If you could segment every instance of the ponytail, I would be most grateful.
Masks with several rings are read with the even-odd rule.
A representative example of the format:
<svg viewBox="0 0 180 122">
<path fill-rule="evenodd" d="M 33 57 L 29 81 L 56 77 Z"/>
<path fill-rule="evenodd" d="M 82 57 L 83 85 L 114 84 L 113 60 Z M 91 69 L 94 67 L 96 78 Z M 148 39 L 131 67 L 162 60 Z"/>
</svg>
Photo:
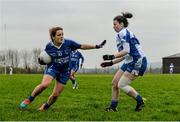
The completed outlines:
<svg viewBox="0 0 180 122">
<path fill-rule="evenodd" d="M 117 16 L 112 20 L 116 21 L 115 20 L 119 22 L 119 23 L 123 23 L 124 25 L 124 27 L 128 27 L 128 23 L 129 25 L 127 18 L 132 18 L 133 16 L 131 13 L 127 12 L 122 12 L 121 14 L 123 15 L 119 15 Z"/>
<path fill-rule="evenodd" d="M 132 18 L 133 16 L 131 13 L 127 12 L 122 12 L 123 17 L 128 18 Z"/>
</svg>

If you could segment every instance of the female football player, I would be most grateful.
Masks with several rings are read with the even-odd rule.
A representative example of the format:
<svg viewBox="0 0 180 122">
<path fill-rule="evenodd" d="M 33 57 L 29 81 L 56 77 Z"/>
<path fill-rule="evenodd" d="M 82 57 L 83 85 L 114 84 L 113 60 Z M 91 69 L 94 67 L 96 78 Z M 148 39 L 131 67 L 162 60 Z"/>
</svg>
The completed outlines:
<svg viewBox="0 0 180 122">
<path fill-rule="evenodd" d="M 101 65 L 102 67 L 111 66 L 115 64 L 124 60 L 123 64 L 116 73 L 112 81 L 112 97 L 110 106 L 105 110 L 108 111 L 117 111 L 118 99 L 118 97 L 120 93 L 119 89 L 123 91 L 128 95 L 135 99 L 137 101 L 137 105 L 136 106 L 135 111 L 140 111 L 144 105 L 144 102 L 141 95 L 132 87 L 130 86 L 131 82 L 137 78 L 139 76 L 143 76 L 147 66 L 147 62 L 146 57 L 144 53 L 141 48 L 140 44 L 138 40 L 132 32 L 127 29 L 128 25 L 128 21 L 127 18 L 132 18 L 133 15 L 130 13 L 122 13 L 122 15 L 120 15 L 116 16 L 113 20 L 113 27 L 116 33 L 116 40 L 118 52 L 112 55 L 103 55 L 103 59 L 106 60 L 110 60 L 112 61 L 103 62 Z"/>
<path fill-rule="evenodd" d="M 81 62 L 80 67 L 81 69 L 84 61 L 84 58 L 81 53 L 77 50 L 73 50 L 71 53 L 71 67 L 70 65 L 71 69 L 70 80 L 71 80 L 73 85 L 73 89 L 77 89 L 78 87 L 78 85 L 75 77 L 75 73 L 78 71 L 79 67 L 80 60 L 81 58 Z"/>
<path fill-rule="evenodd" d="M 82 44 L 78 44 L 78 43 L 72 40 L 64 38 L 64 35 L 63 28 L 59 27 L 55 27 L 51 28 L 49 32 L 50 32 L 51 42 L 49 42 L 46 46 L 45 51 L 51 56 L 52 60 L 53 61 L 49 64 L 47 64 L 47 66 L 44 72 L 44 75 L 42 80 L 40 84 L 35 87 L 31 94 L 27 99 L 23 100 L 20 106 L 21 109 L 25 109 L 35 98 L 37 96 L 48 87 L 51 83 L 54 78 L 56 81 L 56 85 L 55 83 L 54 89 L 52 93 L 49 97 L 46 103 L 43 103 L 41 107 L 40 106 L 39 111 L 44 111 L 50 107 L 57 99 L 58 97 L 62 92 L 67 81 L 68 81 L 70 74 L 70 55 L 72 51 L 72 50 L 81 49 L 97 49 L 101 48 L 105 45 L 106 41 L 104 40 L 101 44 L 97 45 Z M 40 64 L 44 64 L 44 62 L 40 60 L 39 61 Z"/>
</svg>

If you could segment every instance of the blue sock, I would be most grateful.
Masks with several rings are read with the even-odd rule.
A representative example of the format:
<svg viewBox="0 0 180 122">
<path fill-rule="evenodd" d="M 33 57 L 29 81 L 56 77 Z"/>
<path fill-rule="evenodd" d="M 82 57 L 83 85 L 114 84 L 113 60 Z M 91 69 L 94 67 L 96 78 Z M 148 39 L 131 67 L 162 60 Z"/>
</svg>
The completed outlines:
<svg viewBox="0 0 180 122">
<path fill-rule="evenodd" d="M 44 109 L 48 109 L 49 107 L 48 103 L 45 103 Z"/>
<path fill-rule="evenodd" d="M 138 94 L 136 97 L 136 101 L 139 102 L 143 101 L 142 100 L 142 97 Z"/>
<path fill-rule="evenodd" d="M 35 97 L 29 96 L 29 98 L 28 98 L 30 101 L 31 103 L 33 101 Z"/>
<path fill-rule="evenodd" d="M 72 79 L 72 84 L 75 84 L 76 80 L 75 78 L 73 81 Z"/>
<path fill-rule="evenodd" d="M 116 108 L 118 104 L 118 101 L 116 100 L 112 100 L 111 103 L 110 107 L 112 108 Z"/>
</svg>

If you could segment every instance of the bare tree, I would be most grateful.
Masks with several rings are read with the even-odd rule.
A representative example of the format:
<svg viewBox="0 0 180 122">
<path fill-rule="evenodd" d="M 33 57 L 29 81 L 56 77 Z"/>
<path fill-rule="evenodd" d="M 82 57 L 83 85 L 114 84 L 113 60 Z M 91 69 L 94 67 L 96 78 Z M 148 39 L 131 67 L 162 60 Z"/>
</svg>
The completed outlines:
<svg viewBox="0 0 180 122">
<path fill-rule="evenodd" d="M 28 73 L 30 69 L 31 58 L 32 54 L 31 51 L 29 51 L 25 49 L 24 50 L 23 49 L 21 54 L 22 56 L 22 60 L 24 67 Z"/>
<path fill-rule="evenodd" d="M 18 50 L 14 50 L 13 56 L 14 54 L 13 58 L 14 56 L 13 61 L 14 67 L 18 67 L 18 66 L 20 62 L 19 54 Z"/>
<path fill-rule="evenodd" d="M 0 70 L 1 74 L 3 71 L 6 75 L 7 70 L 6 72 L 6 52 L 7 51 L 4 50 L 0 51 Z"/>
<path fill-rule="evenodd" d="M 1 50 L 3 51 L 0 51 L 0 62 L 4 62 L 5 60 L 5 51 Z"/>
<path fill-rule="evenodd" d="M 41 51 L 41 49 L 39 48 L 35 48 L 35 50 L 34 48 L 32 52 L 33 54 L 32 53 L 33 57 L 32 55 L 33 60 L 32 58 L 33 62 L 33 65 L 35 70 L 37 71 L 39 63 L 38 62 L 38 58 Z"/>
<path fill-rule="evenodd" d="M 18 67 L 18 66 L 20 62 L 18 50 L 16 50 L 9 49 L 7 50 L 7 54 L 6 58 L 7 56 L 7 61 L 6 61 L 9 66 Z"/>
<path fill-rule="evenodd" d="M 6 58 L 7 56 L 7 62 L 6 60 L 7 65 L 11 66 L 15 65 L 13 63 L 13 50 L 9 49 L 7 50 L 7 54 Z"/>
</svg>

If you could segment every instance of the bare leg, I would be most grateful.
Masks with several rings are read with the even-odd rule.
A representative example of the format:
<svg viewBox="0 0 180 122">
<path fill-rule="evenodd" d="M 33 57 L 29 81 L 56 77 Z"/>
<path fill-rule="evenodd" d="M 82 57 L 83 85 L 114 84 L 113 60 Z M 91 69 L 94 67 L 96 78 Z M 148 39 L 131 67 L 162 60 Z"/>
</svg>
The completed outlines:
<svg viewBox="0 0 180 122">
<path fill-rule="evenodd" d="M 42 105 L 39 109 L 39 111 L 44 111 L 50 107 L 54 102 L 55 104 L 55 102 L 57 99 L 59 95 L 63 90 L 64 89 L 64 85 L 60 83 L 57 81 L 55 85 L 54 89 L 52 93 L 48 99 L 48 101 Z"/>
<path fill-rule="evenodd" d="M 120 78 L 119 87 L 130 96 L 136 100 L 137 101 L 137 105 L 136 106 L 135 111 L 141 111 L 143 106 L 144 106 L 144 102 L 141 96 L 134 88 L 129 85 L 132 81 L 136 79 L 138 76 L 132 74 L 126 71 L 123 75 L 121 79 Z"/>
<path fill-rule="evenodd" d="M 138 93 L 137 92 L 134 88 L 130 86 L 128 86 L 132 88 L 131 89 L 127 94 L 133 98 L 136 99 Z M 126 77 L 131 81 L 129 84 L 139 76 L 137 76 L 132 74 L 128 72 L 125 72 L 124 75 Z"/>
<path fill-rule="evenodd" d="M 64 89 L 64 85 L 60 83 L 57 81 L 54 88 L 53 92 L 49 98 L 47 102 L 49 106 L 53 104 L 57 99 L 59 95 L 63 90 Z"/>
<path fill-rule="evenodd" d="M 114 76 L 113 80 L 112 81 L 112 98 L 111 103 L 109 107 L 104 110 L 109 111 L 114 111 L 114 112 L 118 110 L 116 108 L 118 104 L 118 99 L 120 91 L 119 92 L 118 83 L 119 81 L 124 72 L 120 69 L 119 69 Z"/>
<path fill-rule="evenodd" d="M 45 89 L 49 86 L 53 79 L 53 77 L 49 75 L 44 75 L 43 78 L 42 82 L 38 85 L 36 86 L 31 95 L 30 97 L 29 95 L 29 98 L 24 100 L 24 101 L 21 102 L 20 107 L 20 108 L 24 110 L 25 108 L 26 110 L 26 108 L 34 99 L 37 95 L 38 95 Z"/>
<path fill-rule="evenodd" d="M 38 95 L 45 89 L 50 85 L 53 79 L 53 77 L 49 75 L 44 75 L 43 78 L 42 82 L 38 85 L 36 86 L 31 95 L 31 96 L 36 97 Z"/>
<path fill-rule="evenodd" d="M 70 79 L 73 80 L 74 79 L 75 71 L 73 70 L 71 70 Z"/>
<path fill-rule="evenodd" d="M 124 72 L 120 69 L 116 72 L 116 73 L 112 81 L 112 100 L 118 100 L 119 94 L 119 92 L 118 83 L 120 79 Z"/>
<path fill-rule="evenodd" d="M 77 82 L 75 77 L 75 73 L 77 73 L 73 70 L 71 70 L 70 79 L 71 80 L 73 85 L 73 89 L 77 89 L 78 87 Z"/>
</svg>

